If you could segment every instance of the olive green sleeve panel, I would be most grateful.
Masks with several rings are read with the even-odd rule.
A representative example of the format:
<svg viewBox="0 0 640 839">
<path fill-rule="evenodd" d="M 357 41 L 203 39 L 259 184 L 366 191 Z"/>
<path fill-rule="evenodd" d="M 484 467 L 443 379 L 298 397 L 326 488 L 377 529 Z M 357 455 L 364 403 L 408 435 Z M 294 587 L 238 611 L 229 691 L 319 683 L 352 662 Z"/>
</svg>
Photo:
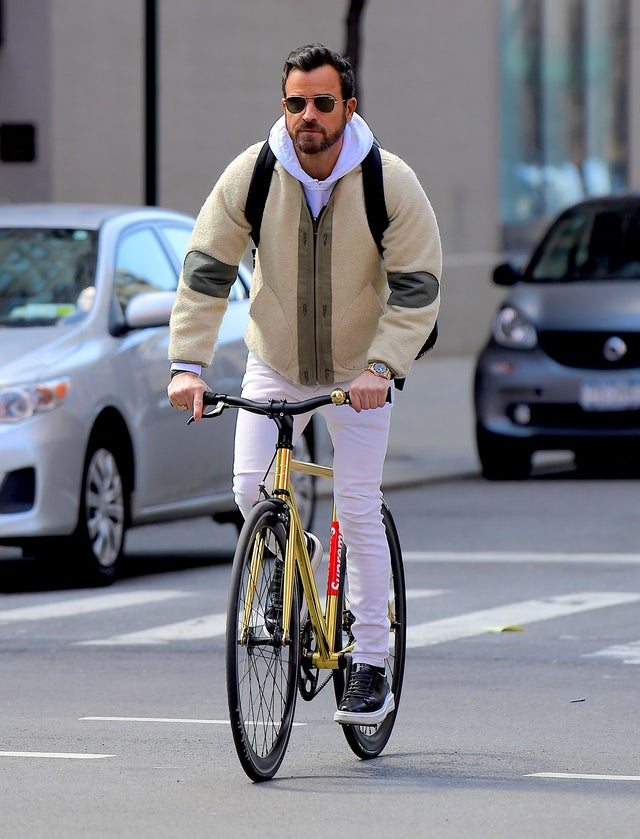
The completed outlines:
<svg viewBox="0 0 640 839">
<path fill-rule="evenodd" d="M 431 305 L 439 296 L 439 283 L 436 277 L 427 272 L 406 272 L 404 273 L 388 274 L 388 283 L 391 291 L 388 301 L 389 306 L 411 308 L 421 308 Z"/>
<path fill-rule="evenodd" d="M 237 277 L 238 266 L 224 263 L 204 253 L 196 251 L 191 251 L 185 256 L 183 271 L 183 278 L 186 285 L 193 290 L 212 297 L 227 298 L 231 288 Z"/>
</svg>

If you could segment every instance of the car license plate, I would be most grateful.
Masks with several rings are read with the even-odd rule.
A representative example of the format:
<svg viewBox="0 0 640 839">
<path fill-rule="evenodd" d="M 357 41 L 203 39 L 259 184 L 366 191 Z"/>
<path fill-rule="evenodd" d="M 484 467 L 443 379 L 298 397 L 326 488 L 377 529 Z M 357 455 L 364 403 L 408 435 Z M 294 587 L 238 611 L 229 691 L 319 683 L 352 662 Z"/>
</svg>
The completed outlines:
<svg viewBox="0 0 640 839">
<path fill-rule="evenodd" d="M 586 382 L 581 385 L 580 396 L 580 404 L 584 411 L 611 411 L 634 410 L 640 408 L 640 380 L 614 383 L 602 383 Z"/>
</svg>

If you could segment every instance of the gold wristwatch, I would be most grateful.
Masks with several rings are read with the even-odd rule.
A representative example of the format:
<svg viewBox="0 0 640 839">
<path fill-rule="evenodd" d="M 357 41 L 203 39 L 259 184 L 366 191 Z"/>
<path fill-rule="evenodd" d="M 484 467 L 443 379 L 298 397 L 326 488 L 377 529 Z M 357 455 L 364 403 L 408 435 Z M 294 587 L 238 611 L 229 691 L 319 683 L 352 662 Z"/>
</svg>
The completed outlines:
<svg viewBox="0 0 640 839">
<path fill-rule="evenodd" d="M 372 362 L 367 366 L 367 370 L 371 371 L 374 375 L 390 380 L 392 376 L 391 370 L 389 369 L 387 365 L 381 362 Z"/>
</svg>

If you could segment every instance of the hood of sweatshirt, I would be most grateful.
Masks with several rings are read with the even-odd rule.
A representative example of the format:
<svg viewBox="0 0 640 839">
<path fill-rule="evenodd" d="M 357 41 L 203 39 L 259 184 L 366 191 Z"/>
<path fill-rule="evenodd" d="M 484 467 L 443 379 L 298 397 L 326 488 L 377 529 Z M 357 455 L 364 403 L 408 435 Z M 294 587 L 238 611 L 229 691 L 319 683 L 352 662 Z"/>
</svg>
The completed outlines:
<svg viewBox="0 0 640 839">
<path fill-rule="evenodd" d="M 373 134 L 365 121 L 355 112 L 350 122 L 346 124 L 340 154 L 330 175 L 325 180 L 318 180 L 308 175 L 301 167 L 291 139 L 287 131 L 284 114 L 272 127 L 269 134 L 269 145 L 276 158 L 287 172 L 301 182 L 303 188 L 313 215 L 317 216 L 329 199 L 332 190 L 338 180 L 359 165 L 369 152 L 374 140 Z"/>
</svg>

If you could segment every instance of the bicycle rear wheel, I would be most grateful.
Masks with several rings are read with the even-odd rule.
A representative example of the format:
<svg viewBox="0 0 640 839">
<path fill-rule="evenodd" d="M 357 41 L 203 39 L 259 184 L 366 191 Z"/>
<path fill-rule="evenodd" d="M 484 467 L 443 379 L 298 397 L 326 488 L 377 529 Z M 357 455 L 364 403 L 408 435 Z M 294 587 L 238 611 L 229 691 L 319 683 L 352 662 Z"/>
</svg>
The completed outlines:
<svg viewBox="0 0 640 839">
<path fill-rule="evenodd" d="M 395 708 L 379 725 L 341 725 L 345 737 L 353 752 L 362 759 L 370 759 L 378 756 L 386 745 L 392 732 L 399 705 L 403 681 L 406 646 L 406 591 L 401 549 L 395 524 L 389 508 L 383 500 L 382 514 L 391 559 L 389 605 L 391 626 L 389 651 L 386 661 L 386 672 L 395 701 Z M 354 619 L 349 607 L 348 588 L 348 568 L 344 554 L 340 585 L 341 620 L 336 631 L 336 649 L 343 649 L 354 640 L 351 629 Z M 341 701 L 349 674 L 348 668 L 333 671 L 334 688 L 337 704 Z"/>
<path fill-rule="evenodd" d="M 299 611 L 296 587 L 290 620 L 290 643 L 282 645 L 282 614 L 273 617 L 272 600 L 274 596 L 273 574 L 277 563 L 284 563 L 287 538 L 282 506 L 268 500 L 259 503 L 252 510 L 241 531 L 233 563 L 227 615 L 226 670 L 228 704 L 232 731 L 237 754 L 244 771 L 253 781 L 265 781 L 274 776 L 284 758 L 292 728 L 297 691 L 299 644 Z M 269 609 L 270 618 L 265 621 L 265 615 Z"/>
</svg>

